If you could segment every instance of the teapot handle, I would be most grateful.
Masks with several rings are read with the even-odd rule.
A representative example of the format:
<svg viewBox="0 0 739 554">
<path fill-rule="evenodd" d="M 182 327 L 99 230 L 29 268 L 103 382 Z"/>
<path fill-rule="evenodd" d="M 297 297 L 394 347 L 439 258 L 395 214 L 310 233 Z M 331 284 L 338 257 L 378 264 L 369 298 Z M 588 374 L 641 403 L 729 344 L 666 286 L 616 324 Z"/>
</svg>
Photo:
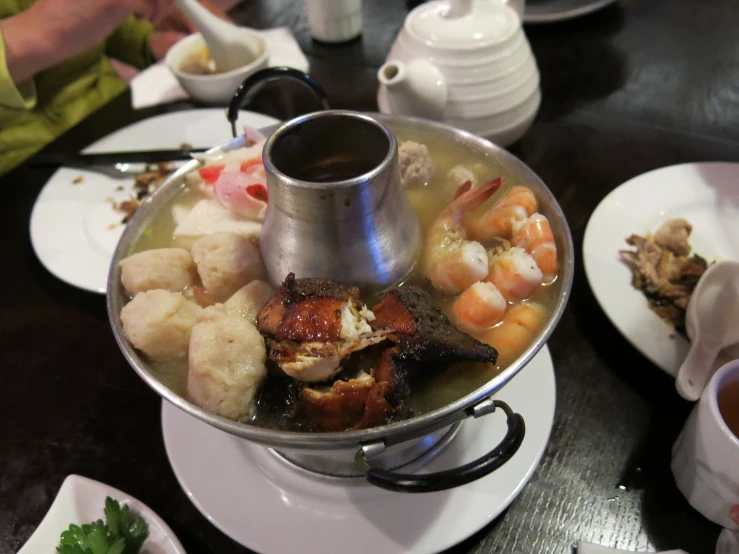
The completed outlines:
<svg viewBox="0 0 739 554">
<path fill-rule="evenodd" d="M 285 78 L 302 84 L 309 88 L 319 101 L 323 109 L 330 109 L 326 94 L 320 85 L 306 73 L 296 69 L 282 66 L 263 69 L 252 74 L 243 81 L 236 90 L 229 105 L 227 117 L 231 125 L 232 132 L 234 139 L 237 135 L 236 126 L 239 111 L 244 103 L 249 103 L 264 83 Z"/>
</svg>

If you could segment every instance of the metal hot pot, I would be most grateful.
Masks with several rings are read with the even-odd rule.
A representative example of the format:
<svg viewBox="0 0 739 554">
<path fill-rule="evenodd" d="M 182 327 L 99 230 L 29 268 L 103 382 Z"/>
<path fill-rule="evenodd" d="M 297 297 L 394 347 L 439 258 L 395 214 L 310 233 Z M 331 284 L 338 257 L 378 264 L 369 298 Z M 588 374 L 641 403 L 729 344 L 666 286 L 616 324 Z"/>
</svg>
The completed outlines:
<svg viewBox="0 0 739 554">
<path fill-rule="evenodd" d="M 418 247 L 417 225 L 409 222 L 403 194 L 398 195 L 397 142 L 388 128 L 403 128 L 434 133 L 484 153 L 499 162 L 537 195 L 541 212 L 549 218 L 557 243 L 561 273 L 554 285 L 558 295 L 551 317 L 533 342 L 517 360 L 483 386 L 447 406 L 407 420 L 359 431 L 308 433 L 273 430 L 223 418 L 201 408 L 167 387 L 151 372 L 146 361 L 125 338 L 119 314 L 127 299 L 120 283 L 119 262 L 127 256 L 155 213 L 185 186 L 184 175 L 201 165 L 193 159 L 173 173 L 135 213 L 115 249 L 108 280 L 107 303 L 112 331 L 126 359 L 146 383 L 169 402 L 193 416 L 221 430 L 272 449 L 276 455 L 297 468 L 322 477 L 345 479 L 363 478 L 374 485 L 391 490 L 407 492 L 427 492 L 460 486 L 490 473 L 512 458 L 523 440 L 526 429 L 522 417 L 502 401 L 492 397 L 526 365 L 544 345 L 560 319 L 568 299 L 574 271 L 574 251 L 568 224 L 554 196 L 533 171 L 505 150 L 481 138 L 440 123 L 408 117 L 327 110 L 310 114 L 262 131 L 268 137 L 263 156 L 268 175 L 270 201 L 263 228 L 262 251 L 273 281 L 280 282 L 291 261 L 310 241 L 325 240 L 334 241 L 327 250 L 338 256 L 352 256 L 363 249 L 375 253 L 374 263 L 353 274 L 314 275 L 310 265 L 300 265 L 297 276 L 325 276 L 357 282 L 357 275 L 371 274 L 371 283 L 390 285 L 401 280 L 412 267 Z M 433 474 L 410 473 L 430 459 L 451 440 L 463 419 L 480 417 L 496 412 L 507 416 L 508 432 L 500 444 L 492 446 L 488 454 L 460 467 Z M 337 183 L 311 183 L 295 178 L 291 158 L 327 154 L 323 150 L 342 149 L 341 141 L 328 141 L 322 151 L 314 134 L 327 125 L 335 133 L 355 133 L 369 145 L 362 150 L 370 161 L 364 172 Z M 290 68 L 270 68 L 250 76 L 236 92 L 228 113 L 235 139 L 217 148 L 228 150 L 244 146 L 244 137 L 236 137 L 235 123 L 240 106 L 265 81 L 282 78 L 294 79 L 308 86 L 325 105 L 325 94 L 309 76 Z M 356 225 L 357 218 L 364 218 L 380 205 L 391 213 L 380 216 L 382 225 Z M 297 220 L 321 219 L 323 227 L 291 222 L 291 216 Z M 327 233 L 324 227 L 328 216 L 333 233 Z M 318 196 L 333 198 L 332 202 L 316 202 Z M 337 235 L 353 238 L 335 243 Z M 385 253 L 378 254 L 378 245 L 385 245 Z M 315 218 L 315 211 L 323 210 L 321 218 Z"/>
</svg>

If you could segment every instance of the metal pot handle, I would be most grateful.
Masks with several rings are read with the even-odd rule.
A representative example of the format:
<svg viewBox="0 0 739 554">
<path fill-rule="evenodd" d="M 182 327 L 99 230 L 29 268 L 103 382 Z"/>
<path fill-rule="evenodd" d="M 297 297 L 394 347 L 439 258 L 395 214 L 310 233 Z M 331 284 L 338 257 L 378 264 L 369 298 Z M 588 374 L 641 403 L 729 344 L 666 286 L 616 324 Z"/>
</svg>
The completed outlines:
<svg viewBox="0 0 739 554">
<path fill-rule="evenodd" d="M 300 83 L 308 87 L 320 103 L 323 109 L 329 109 L 326 94 L 320 85 L 306 73 L 296 69 L 282 66 L 263 69 L 252 74 L 243 81 L 236 90 L 229 105 L 227 117 L 231 125 L 233 137 L 237 137 L 236 126 L 239 111 L 244 104 L 249 102 L 265 82 L 286 78 Z"/>
<path fill-rule="evenodd" d="M 525 424 L 521 415 L 513 412 L 507 404 L 498 400 L 493 400 L 494 408 L 500 408 L 506 413 L 508 430 L 502 441 L 492 450 L 480 458 L 456 468 L 429 474 L 406 474 L 375 468 L 369 465 L 364 449 L 359 449 L 355 457 L 355 463 L 367 473 L 366 478 L 369 483 L 384 489 L 397 492 L 408 492 L 415 493 L 440 491 L 463 485 L 485 476 L 502 466 L 516 453 L 522 442 L 525 434 Z"/>
</svg>

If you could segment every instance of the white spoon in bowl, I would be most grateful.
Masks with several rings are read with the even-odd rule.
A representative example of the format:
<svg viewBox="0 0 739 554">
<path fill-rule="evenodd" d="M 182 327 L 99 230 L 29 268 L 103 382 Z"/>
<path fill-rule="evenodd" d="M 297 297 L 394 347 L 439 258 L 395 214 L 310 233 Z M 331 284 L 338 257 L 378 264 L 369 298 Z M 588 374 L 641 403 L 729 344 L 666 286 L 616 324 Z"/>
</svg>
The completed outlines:
<svg viewBox="0 0 739 554">
<path fill-rule="evenodd" d="M 259 57 L 261 53 L 259 43 L 250 32 L 216 16 L 196 0 L 175 0 L 177 5 L 185 15 L 199 31 L 205 42 L 219 72 L 224 72 L 243 67 Z"/>
<path fill-rule="evenodd" d="M 680 395 L 687 400 L 694 401 L 698 399 L 710 378 L 715 360 L 721 350 L 739 342 L 739 262 L 729 261 L 721 261 L 710 266 L 699 280 L 691 296 L 686 313 L 686 326 L 689 330 L 688 334 L 692 336 L 691 347 L 677 374 L 676 387 Z"/>
</svg>

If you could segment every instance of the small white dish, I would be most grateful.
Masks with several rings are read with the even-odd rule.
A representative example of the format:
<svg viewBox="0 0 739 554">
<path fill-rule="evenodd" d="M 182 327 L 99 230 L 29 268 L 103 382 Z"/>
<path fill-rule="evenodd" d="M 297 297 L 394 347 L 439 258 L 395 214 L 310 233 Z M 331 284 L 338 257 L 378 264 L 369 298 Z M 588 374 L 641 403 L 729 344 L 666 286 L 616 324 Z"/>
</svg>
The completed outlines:
<svg viewBox="0 0 739 554">
<path fill-rule="evenodd" d="M 731 507 L 739 504 L 739 441 L 722 417 L 718 403 L 719 390 L 731 385 L 736 386 L 739 382 L 739 360 L 735 360 L 720 368 L 711 379 L 692 411 L 682 431 L 672 449 L 671 469 L 677 486 L 691 506 L 711 521 L 733 531 L 739 531 L 739 526 L 730 516 Z"/>
<path fill-rule="evenodd" d="M 127 505 L 144 519 L 148 525 L 149 534 L 142 547 L 142 552 L 149 554 L 186 554 L 185 550 L 169 526 L 154 512 L 140 501 L 121 491 L 99 482 L 77 475 L 70 475 L 64 481 L 49 510 L 33 534 L 17 554 L 50 554 L 55 552 L 62 532 L 68 529 L 70 524 L 83 525 L 104 518 L 105 497 L 110 497 L 123 505 Z"/>
<path fill-rule="evenodd" d="M 721 259 L 739 260 L 739 163 L 712 162 L 683 164 L 654 170 L 636 177 L 619 186 L 603 199 L 591 216 L 586 228 L 583 245 L 583 257 L 586 274 L 597 301 L 616 328 L 646 357 L 669 374 L 675 376 L 689 349 L 689 342 L 649 309 L 645 295 L 631 286 L 631 271 L 621 259 L 618 251 L 629 248 L 625 241 L 632 234 L 645 235 L 656 230 L 668 218 L 684 218 L 694 226 L 689 240 L 695 252 L 710 261 Z M 734 347 L 722 352 L 714 367 L 739 356 Z"/>
<path fill-rule="evenodd" d="M 48 271 L 64 282 L 88 291 L 104 294 L 106 290 L 109 265 L 115 247 L 123 231 L 123 214 L 113 209 L 111 199 L 120 201 L 133 195 L 134 175 L 113 176 L 96 171 L 67 168 L 62 167 L 52 175 L 41 191 L 35 203 L 30 220 L 30 231 L 32 246 L 38 258 Z M 208 148 L 225 142 L 231 138 L 229 125 L 222 109 L 202 109 L 168 113 L 138 122 L 117 131 L 86 148 L 83 152 L 95 152 L 177 148 L 184 142 L 195 148 Z M 239 118 L 238 127 L 247 126 L 261 128 L 277 123 L 277 119 L 261 114 L 243 111 Z M 80 176 L 83 181 L 74 184 Z"/>
<path fill-rule="evenodd" d="M 162 426 L 166 451 L 177 479 L 190 499 L 209 521 L 237 542 L 263 554 L 289 553 L 322 554 L 329 552 L 351 552 L 355 554 L 422 554 L 442 551 L 470 536 L 498 516 L 513 500 L 531 478 L 545 450 L 553 423 L 556 395 L 553 365 L 546 345 L 528 365 L 496 395 L 524 417 L 526 425 L 526 435 L 520 448 L 510 461 L 489 475 L 462 487 L 436 493 L 406 494 L 386 491 L 361 482 L 349 485 L 316 479 L 297 472 L 278 460 L 270 450 L 228 434 L 199 421 L 165 401 L 162 406 Z M 457 436 L 422 472 L 437 471 L 464 463 L 483 454 L 505 434 L 505 418 L 494 413 L 481 418 L 464 422 Z"/>
<path fill-rule="evenodd" d="M 523 18 L 524 23 L 550 23 L 563 21 L 583 16 L 603 8 L 617 1 L 618 0 L 527 0 Z"/>
<path fill-rule="evenodd" d="M 170 48 L 165 57 L 165 63 L 172 72 L 183 89 L 193 98 L 208 104 L 227 104 L 232 98 L 237 88 L 247 76 L 267 66 L 269 55 L 269 49 L 264 39 L 256 32 L 250 29 L 242 28 L 237 31 L 242 32 L 257 41 L 259 45 L 259 56 L 249 64 L 223 73 L 200 75 L 181 71 L 180 67 L 190 56 L 202 54 L 208 50 L 205 41 L 200 33 L 195 33 L 182 39 Z"/>
</svg>

